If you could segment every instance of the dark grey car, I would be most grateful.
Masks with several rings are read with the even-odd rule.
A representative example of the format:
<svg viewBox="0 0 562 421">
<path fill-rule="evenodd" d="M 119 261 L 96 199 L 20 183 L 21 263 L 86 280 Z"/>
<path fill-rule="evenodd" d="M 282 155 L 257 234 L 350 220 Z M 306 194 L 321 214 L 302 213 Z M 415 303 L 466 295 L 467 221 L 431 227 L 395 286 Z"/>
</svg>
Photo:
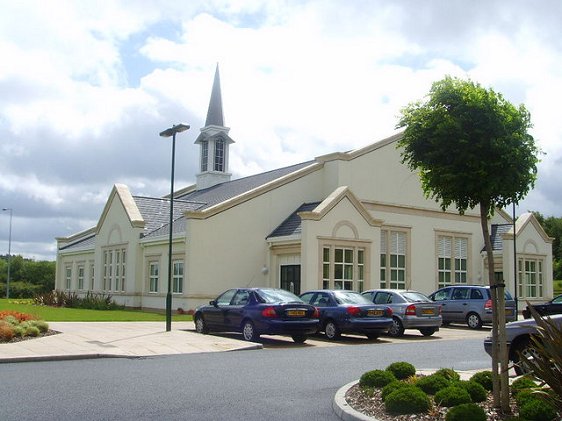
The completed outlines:
<svg viewBox="0 0 562 421">
<path fill-rule="evenodd" d="M 429 295 L 432 300 L 442 305 L 442 312 L 443 324 L 456 323 L 466 323 L 470 328 L 475 329 L 481 328 L 483 324 L 492 324 L 492 303 L 490 290 L 490 286 L 465 285 L 461 286 L 450 286 L 442 288 Z M 505 289 L 505 306 L 506 322 L 508 322 L 516 320 L 516 315 L 515 302 L 509 292 Z"/>
<path fill-rule="evenodd" d="M 438 330 L 442 323 L 441 310 L 441 306 L 431 300 L 426 296 L 419 292 L 411 290 L 374 289 L 363 292 L 362 294 L 375 304 L 382 304 L 387 305 L 393 310 L 393 324 L 388 333 L 390 336 L 399 337 L 403 335 L 405 329 L 417 329 L 425 336 L 430 336 Z"/>
<path fill-rule="evenodd" d="M 535 319 L 527 319 L 519 321 L 513 322 L 506 324 L 506 340 L 508 348 L 508 352 L 509 360 L 515 364 L 514 367 L 517 374 L 520 375 L 524 374 L 528 371 L 523 364 L 520 363 L 520 354 L 527 356 L 532 357 L 534 352 L 531 339 L 531 336 L 537 332 L 537 325 Z M 487 336 L 484 341 L 484 348 L 487 353 L 491 355 L 492 351 L 492 336 Z M 562 330 L 562 315 L 553 315 L 549 318 Z"/>
</svg>

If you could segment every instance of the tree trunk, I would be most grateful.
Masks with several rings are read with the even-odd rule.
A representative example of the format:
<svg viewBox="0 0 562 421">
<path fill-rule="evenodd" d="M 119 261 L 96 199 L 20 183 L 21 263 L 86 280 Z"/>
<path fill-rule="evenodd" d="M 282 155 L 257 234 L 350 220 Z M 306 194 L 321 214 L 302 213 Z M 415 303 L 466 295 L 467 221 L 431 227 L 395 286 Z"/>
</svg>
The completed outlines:
<svg viewBox="0 0 562 421">
<path fill-rule="evenodd" d="M 480 203 L 480 209 L 481 225 L 484 238 L 488 265 L 488 277 L 491 293 L 493 318 L 492 323 L 492 370 L 493 398 L 494 406 L 501 409 L 504 413 L 510 413 L 509 396 L 508 369 L 507 348 L 505 326 L 505 300 L 503 280 L 498 283 L 495 278 L 493 250 L 488 225 L 489 206 L 485 203 Z"/>
</svg>

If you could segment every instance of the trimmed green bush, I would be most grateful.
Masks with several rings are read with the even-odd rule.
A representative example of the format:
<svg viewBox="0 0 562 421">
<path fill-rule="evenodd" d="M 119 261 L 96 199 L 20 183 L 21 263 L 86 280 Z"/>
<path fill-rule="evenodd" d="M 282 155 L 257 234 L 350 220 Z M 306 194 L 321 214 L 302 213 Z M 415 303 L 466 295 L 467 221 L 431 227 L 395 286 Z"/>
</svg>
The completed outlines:
<svg viewBox="0 0 562 421">
<path fill-rule="evenodd" d="M 451 407 L 466 403 L 471 403 L 471 399 L 470 395 L 467 390 L 459 386 L 449 386 L 440 390 L 435 393 L 435 403 L 441 406 Z"/>
<path fill-rule="evenodd" d="M 29 325 L 25 330 L 25 336 L 35 337 L 39 336 L 40 332 L 40 331 L 37 327 Z"/>
<path fill-rule="evenodd" d="M 527 377 L 519 377 L 518 379 L 514 380 L 511 386 L 511 392 L 512 396 L 516 397 L 519 392 L 526 389 L 532 389 L 537 388 L 537 384 L 531 379 Z"/>
<path fill-rule="evenodd" d="M 386 370 L 391 371 L 398 380 L 402 380 L 415 375 L 416 371 L 415 367 L 411 364 L 407 362 L 394 362 L 387 367 Z"/>
<path fill-rule="evenodd" d="M 460 381 L 454 384 L 458 385 L 465 389 L 469 394 L 471 398 L 472 402 L 482 402 L 486 400 L 488 393 L 486 389 L 480 384 L 474 381 Z"/>
<path fill-rule="evenodd" d="M 42 320 L 32 320 L 28 322 L 31 324 L 29 325 L 37 327 L 41 333 L 46 333 L 49 329 L 48 323 Z"/>
<path fill-rule="evenodd" d="M 486 421 L 487 417 L 485 412 L 482 408 L 477 405 L 473 403 L 460 404 L 462 405 L 455 406 L 448 410 L 446 417 L 446 421 Z"/>
<path fill-rule="evenodd" d="M 486 390 L 491 391 L 493 386 L 492 379 L 492 371 L 482 371 L 476 373 L 472 376 L 470 378 L 471 381 L 475 381 L 483 386 Z"/>
<path fill-rule="evenodd" d="M 459 381 L 460 379 L 460 375 L 454 370 L 450 368 L 442 368 L 438 370 L 433 374 L 444 376 L 443 377 L 445 378 L 452 381 Z"/>
<path fill-rule="evenodd" d="M 449 386 L 452 382 L 441 375 L 434 373 L 434 374 L 424 377 L 419 378 L 415 385 L 423 391 L 428 394 L 433 395 L 438 391 Z"/>
<path fill-rule="evenodd" d="M 404 381 L 396 380 L 397 381 L 393 381 L 382 388 L 381 395 L 381 399 L 384 401 L 389 394 L 398 389 L 405 387 L 412 387 L 412 385 L 405 382 Z"/>
<path fill-rule="evenodd" d="M 414 414 L 427 412 L 431 405 L 430 399 L 425 393 L 415 386 L 409 386 L 405 387 L 401 387 L 386 396 L 385 405 L 386 410 L 391 414 Z"/>
<path fill-rule="evenodd" d="M 516 394 L 515 399 L 516 402 L 518 407 L 522 407 L 523 406 L 528 402 L 532 400 L 536 400 L 541 398 L 535 393 L 534 393 L 532 389 L 523 389 Z"/>
<path fill-rule="evenodd" d="M 556 410 L 552 404 L 544 400 L 536 399 L 531 399 L 522 406 L 519 410 L 519 415 L 524 419 L 532 421 L 552 421 L 556 419 L 557 415 Z"/>
<path fill-rule="evenodd" d="M 359 383 L 360 387 L 372 387 L 381 388 L 385 386 L 393 381 L 397 380 L 393 373 L 389 371 L 383 370 L 372 370 L 363 374 L 360 379 Z"/>
</svg>

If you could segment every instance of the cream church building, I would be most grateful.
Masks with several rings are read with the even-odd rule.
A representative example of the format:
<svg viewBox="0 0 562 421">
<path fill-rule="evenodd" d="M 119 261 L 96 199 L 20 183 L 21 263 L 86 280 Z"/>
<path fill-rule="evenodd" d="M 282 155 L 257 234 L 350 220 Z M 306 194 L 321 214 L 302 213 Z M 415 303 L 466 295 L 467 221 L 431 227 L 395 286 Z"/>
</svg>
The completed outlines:
<svg viewBox="0 0 562 421">
<path fill-rule="evenodd" d="M 219 74 L 217 66 L 206 122 L 195 142 L 200 147 L 199 168 L 195 184 L 174 193 L 173 226 L 169 226 L 169 197 L 139 197 L 122 184 L 114 185 L 96 226 L 71 236 L 58 238 L 56 289 L 83 294 L 89 292 L 110 294 L 117 303 L 136 308 L 164 309 L 168 282 L 168 244 L 170 228 L 173 236 L 172 277 L 172 309 L 191 309 L 214 298 L 225 289 L 240 286 L 280 287 L 298 293 L 320 288 L 341 288 L 360 291 L 378 287 L 415 289 L 428 294 L 442 286 L 454 284 L 487 284 L 487 267 L 478 209 L 461 216 L 453 210 L 443 212 L 435 202 L 424 197 L 418 176 L 401 163 L 400 151 L 396 146 L 400 133 L 353 151 L 331 153 L 304 162 L 232 181 L 229 169 L 229 151 L 236 146 L 224 122 Z M 514 224 L 508 213 L 498 209 L 490 222 L 495 259 L 495 274 L 506 281 L 508 290 L 520 300 L 542 301 L 552 296 L 552 241 L 531 213 L 520 215 L 515 224 L 517 258 L 514 260 Z"/>
</svg>

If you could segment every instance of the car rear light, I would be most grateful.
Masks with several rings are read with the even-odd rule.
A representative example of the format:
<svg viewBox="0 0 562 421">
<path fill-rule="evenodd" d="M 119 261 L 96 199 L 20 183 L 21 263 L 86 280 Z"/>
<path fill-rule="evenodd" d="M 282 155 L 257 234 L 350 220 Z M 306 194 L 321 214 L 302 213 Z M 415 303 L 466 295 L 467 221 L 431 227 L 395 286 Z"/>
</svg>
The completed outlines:
<svg viewBox="0 0 562 421">
<path fill-rule="evenodd" d="M 274 307 L 268 307 L 263 310 L 262 311 L 262 316 L 266 318 L 276 318 L 277 316 L 277 314 Z"/>
<path fill-rule="evenodd" d="M 492 300 L 490 299 L 488 299 L 485 304 L 484 308 L 487 309 L 492 309 Z"/>
<path fill-rule="evenodd" d="M 442 307 L 440 304 L 438 308 L 439 308 L 439 315 L 443 314 L 442 313 Z"/>
<path fill-rule="evenodd" d="M 410 305 L 406 308 L 405 313 L 406 315 L 410 315 L 415 316 L 416 314 L 416 306 L 412 304 L 413 305 Z"/>
<path fill-rule="evenodd" d="M 347 313 L 351 315 L 352 316 L 357 316 L 360 314 L 361 310 L 359 307 L 353 306 L 349 306 L 351 307 L 347 307 Z"/>
<path fill-rule="evenodd" d="M 392 317 L 393 312 L 392 308 L 388 307 L 385 309 L 385 313 L 387 317 Z"/>
<path fill-rule="evenodd" d="M 312 317 L 312 318 L 319 319 L 320 317 L 320 312 L 318 308 L 316 307 L 314 307 L 314 311 Z"/>
</svg>

